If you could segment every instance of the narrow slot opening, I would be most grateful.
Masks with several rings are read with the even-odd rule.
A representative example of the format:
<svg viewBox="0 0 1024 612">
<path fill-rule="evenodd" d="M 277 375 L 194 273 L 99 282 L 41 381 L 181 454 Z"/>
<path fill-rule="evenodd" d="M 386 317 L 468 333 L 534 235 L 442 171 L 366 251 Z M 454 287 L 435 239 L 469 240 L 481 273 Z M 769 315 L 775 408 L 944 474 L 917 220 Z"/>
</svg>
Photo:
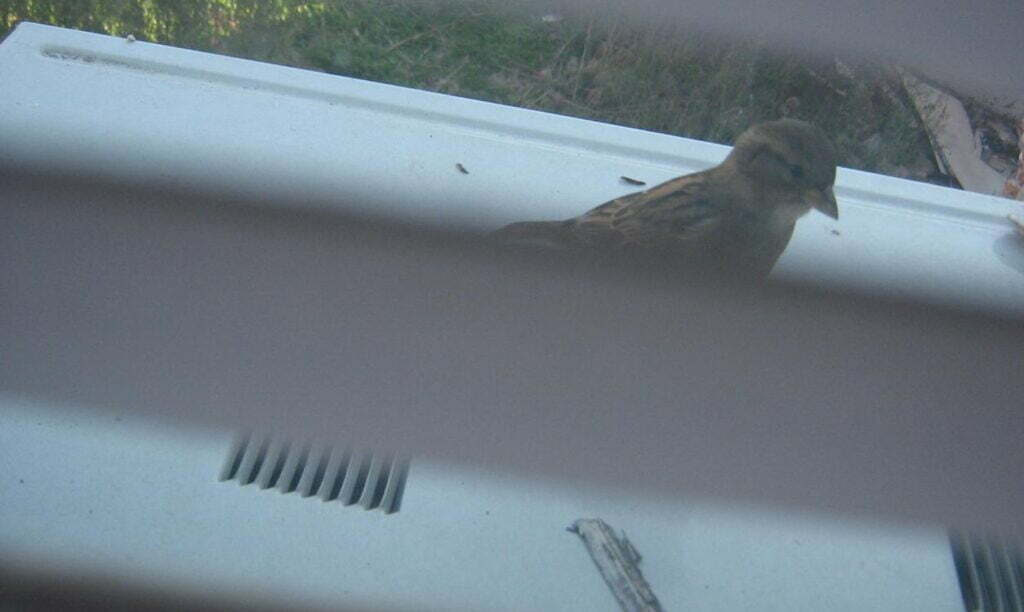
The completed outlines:
<svg viewBox="0 0 1024 612">
<path fill-rule="evenodd" d="M 294 492 L 298 486 L 306 466 L 310 449 L 309 445 L 306 445 L 301 451 L 292 479 L 284 491 L 286 493 Z"/>
<path fill-rule="evenodd" d="M 271 468 L 272 472 L 268 482 L 267 488 L 272 488 L 276 486 L 283 470 L 291 446 L 286 442 L 282 444 L 280 453 L 278 453 L 275 464 Z"/>
<path fill-rule="evenodd" d="M 325 499 L 325 501 L 333 501 L 337 499 L 343 485 L 346 472 L 349 464 L 352 458 L 351 450 L 345 450 L 338 469 L 337 474 L 333 481 L 326 486 L 330 487 L 328 496 Z"/>
<path fill-rule="evenodd" d="M 322 484 L 331 452 L 329 448 L 321 453 L 308 494 L 311 496 L 316 495 L 319 489 Z"/>
</svg>

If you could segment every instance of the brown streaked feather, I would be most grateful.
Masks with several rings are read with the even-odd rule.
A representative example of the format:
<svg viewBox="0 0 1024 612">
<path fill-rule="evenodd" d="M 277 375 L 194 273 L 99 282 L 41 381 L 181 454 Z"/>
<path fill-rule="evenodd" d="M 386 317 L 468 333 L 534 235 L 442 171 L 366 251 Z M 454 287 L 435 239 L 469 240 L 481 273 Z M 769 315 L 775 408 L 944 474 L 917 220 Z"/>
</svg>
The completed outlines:
<svg viewBox="0 0 1024 612">
<path fill-rule="evenodd" d="M 644 246 L 675 250 L 705 234 L 714 230 L 724 217 L 722 207 L 713 204 L 714 198 L 709 198 L 709 173 L 705 171 L 673 179 L 645 191 L 631 194 L 612 200 L 589 211 L 571 221 L 571 229 L 581 243 L 593 245 Z"/>
</svg>

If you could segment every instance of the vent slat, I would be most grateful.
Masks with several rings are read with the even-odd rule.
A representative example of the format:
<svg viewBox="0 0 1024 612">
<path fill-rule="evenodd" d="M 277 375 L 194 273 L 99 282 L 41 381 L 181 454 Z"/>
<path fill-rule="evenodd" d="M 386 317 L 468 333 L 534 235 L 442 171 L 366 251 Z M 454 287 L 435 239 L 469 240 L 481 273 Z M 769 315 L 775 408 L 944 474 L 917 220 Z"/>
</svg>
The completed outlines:
<svg viewBox="0 0 1024 612">
<path fill-rule="evenodd" d="M 323 482 L 320 488 L 319 495 L 323 501 L 331 501 L 337 494 L 340 489 L 339 477 L 343 472 L 347 463 L 347 453 L 339 451 L 332 452 L 324 474 Z"/>
<path fill-rule="evenodd" d="M 262 489 L 267 489 L 275 486 L 282 473 L 285 460 L 288 453 L 288 445 L 286 441 L 276 439 L 271 441 L 264 462 L 263 468 L 260 472 L 256 481 L 258 486 Z"/>
<path fill-rule="evenodd" d="M 321 481 L 326 465 L 329 460 L 330 448 L 319 442 L 315 442 L 308 455 L 306 465 L 296 490 L 302 497 L 310 497 L 314 495 Z"/>
<path fill-rule="evenodd" d="M 364 509 L 368 509 L 372 507 L 373 499 L 373 494 L 376 489 L 378 477 L 380 476 L 380 458 L 372 455 L 369 459 L 369 464 L 365 472 L 365 477 L 363 481 L 363 486 L 357 501 Z"/>
<path fill-rule="evenodd" d="M 239 466 L 236 478 L 242 486 L 252 483 L 255 479 L 266 451 L 268 440 L 265 438 L 253 438 L 248 444 Z"/>
<path fill-rule="evenodd" d="M 372 457 L 363 491 L 359 501 L 359 504 L 368 510 L 378 506 L 383 494 L 385 482 L 384 477 L 387 473 L 387 468 L 390 463 L 389 459 L 378 454 Z"/>
<path fill-rule="evenodd" d="M 999 546 L 998 557 L 1001 577 L 1002 581 L 1007 587 L 1006 592 L 1008 601 L 1011 609 L 1016 610 L 1024 610 L 1024 578 L 1019 571 L 1019 565 L 1015 563 L 1014 552 L 1007 546 Z"/>
<path fill-rule="evenodd" d="M 949 535 L 965 607 L 970 612 L 1024 612 L 1024 575 L 1019 548 L 1012 544 L 993 539 L 953 532 Z"/>
<path fill-rule="evenodd" d="M 219 481 L 225 481 L 235 478 L 242 459 L 249 442 L 249 433 L 244 433 L 235 437 L 219 476 Z"/>
<path fill-rule="evenodd" d="M 295 490 L 302 473 L 309 450 L 308 443 L 297 449 L 295 453 L 290 453 L 286 460 L 279 478 L 277 489 L 283 493 L 290 493 Z"/>
<path fill-rule="evenodd" d="M 364 452 L 354 452 L 347 467 L 343 484 L 339 492 L 338 498 L 343 504 L 348 505 L 354 504 L 361 492 L 362 481 L 363 464 L 366 458 Z"/>
<path fill-rule="evenodd" d="M 398 511 L 400 506 L 401 492 L 404 488 L 405 480 L 408 468 L 408 462 L 401 458 L 393 458 L 387 479 L 387 482 L 381 502 L 381 509 L 386 513 L 390 514 Z"/>
<path fill-rule="evenodd" d="M 392 453 L 375 453 L 371 451 L 335 447 L 318 440 L 298 445 L 277 437 L 246 435 L 239 436 L 233 441 L 219 475 L 220 480 L 236 480 L 240 485 L 255 484 L 261 489 L 275 488 L 283 493 L 297 492 L 302 497 L 318 497 L 323 501 L 338 501 L 344 505 L 358 504 L 367 510 L 379 508 L 385 513 L 395 513 L 399 508 L 407 476 L 409 461 Z"/>
</svg>

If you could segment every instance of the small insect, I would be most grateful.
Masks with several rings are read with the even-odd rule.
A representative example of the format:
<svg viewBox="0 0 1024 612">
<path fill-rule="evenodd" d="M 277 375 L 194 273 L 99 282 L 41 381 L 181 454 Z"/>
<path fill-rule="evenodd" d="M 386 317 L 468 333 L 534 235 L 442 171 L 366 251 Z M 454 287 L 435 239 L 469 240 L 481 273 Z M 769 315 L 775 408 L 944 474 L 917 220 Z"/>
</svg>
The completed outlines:
<svg viewBox="0 0 1024 612">
<path fill-rule="evenodd" d="M 635 185 L 639 186 L 646 185 L 646 182 L 640 180 L 625 176 L 620 176 L 621 180 L 631 185 Z"/>
<path fill-rule="evenodd" d="M 830 233 L 837 236 L 841 235 L 839 231 L 840 230 L 832 229 Z"/>
<path fill-rule="evenodd" d="M 458 171 L 463 174 L 469 174 L 468 170 L 464 167 L 464 165 L 460 163 L 456 163 L 455 166 Z"/>
</svg>

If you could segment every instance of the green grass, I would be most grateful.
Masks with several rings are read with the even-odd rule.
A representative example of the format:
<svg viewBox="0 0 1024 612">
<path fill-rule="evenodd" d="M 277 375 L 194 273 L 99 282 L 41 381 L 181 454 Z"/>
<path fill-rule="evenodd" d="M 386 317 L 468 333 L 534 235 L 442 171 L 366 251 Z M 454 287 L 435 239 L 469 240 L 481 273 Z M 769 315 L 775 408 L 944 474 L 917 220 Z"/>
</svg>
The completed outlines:
<svg viewBox="0 0 1024 612">
<path fill-rule="evenodd" d="M 653 32 L 631 29 L 624 20 L 577 17 L 547 22 L 512 3 L 487 0 L 339 0 L 316 2 L 293 0 L 9 0 L 0 3 L 0 27 L 8 29 L 23 19 L 159 42 L 581 117 L 650 130 L 727 143 L 752 123 L 777 118 L 785 113 L 817 123 L 834 138 L 845 166 L 885 173 L 914 173 L 920 179 L 930 172 L 930 150 L 921 125 L 893 75 L 883 67 L 827 60 L 811 62 L 781 55 L 753 43 L 724 42 L 695 32 Z"/>
</svg>

